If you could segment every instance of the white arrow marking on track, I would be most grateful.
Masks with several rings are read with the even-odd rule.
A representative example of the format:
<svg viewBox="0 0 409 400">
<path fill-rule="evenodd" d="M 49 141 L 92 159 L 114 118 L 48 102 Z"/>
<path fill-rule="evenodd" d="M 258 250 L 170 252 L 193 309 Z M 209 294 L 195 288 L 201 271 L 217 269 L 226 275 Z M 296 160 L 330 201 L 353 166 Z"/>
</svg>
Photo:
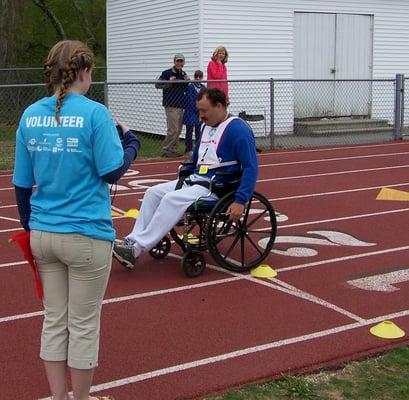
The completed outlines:
<svg viewBox="0 0 409 400">
<path fill-rule="evenodd" d="M 383 274 L 376 275 L 347 281 L 348 284 L 357 288 L 369 291 L 390 292 L 401 290 L 393 285 L 394 284 L 409 281 L 409 269 L 403 269 L 405 270 L 400 270 Z"/>
</svg>

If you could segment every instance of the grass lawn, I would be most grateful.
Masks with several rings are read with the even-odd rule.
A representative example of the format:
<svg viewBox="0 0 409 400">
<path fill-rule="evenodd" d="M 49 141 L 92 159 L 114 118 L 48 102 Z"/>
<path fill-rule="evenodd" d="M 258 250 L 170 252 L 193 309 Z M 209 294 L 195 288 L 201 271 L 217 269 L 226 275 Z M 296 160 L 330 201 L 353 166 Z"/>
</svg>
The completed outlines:
<svg viewBox="0 0 409 400">
<path fill-rule="evenodd" d="M 341 369 L 321 372 L 316 374 L 301 376 L 284 376 L 279 380 L 262 384 L 252 385 L 242 389 L 228 391 L 223 396 L 215 397 L 209 397 L 205 400 L 333 400 L 409 400 L 409 347 L 401 347 L 380 356 L 357 362 L 352 362 Z"/>
</svg>

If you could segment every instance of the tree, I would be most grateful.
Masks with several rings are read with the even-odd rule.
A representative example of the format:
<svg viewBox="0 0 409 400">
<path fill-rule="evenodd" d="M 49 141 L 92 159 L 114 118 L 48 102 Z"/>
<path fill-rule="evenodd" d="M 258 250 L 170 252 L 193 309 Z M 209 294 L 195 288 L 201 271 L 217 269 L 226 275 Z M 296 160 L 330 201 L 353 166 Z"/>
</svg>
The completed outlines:
<svg viewBox="0 0 409 400">
<path fill-rule="evenodd" d="M 22 13 L 23 4 L 23 0 L 16 0 L 12 1 L 8 0 L 0 0 L 0 67 L 5 67 L 10 65 L 14 65 L 17 59 L 17 49 L 16 40 L 17 32 L 15 27 L 19 25 Z"/>
<path fill-rule="evenodd" d="M 0 67 L 42 67 L 49 50 L 57 41 L 66 38 L 86 42 L 94 51 L 97 61 L 97 66 L 105 66 L 106 36 L 105 13 L 105 0 L 0 0 Z M 32 72 L 25 79 L 21 78 L 21 82 L 38 82 L 42 80 L 42 71 Z M 5 82 L 2 74 L 0 81 Z"/>
<path fill-rule="evenodd" d="M 81 19 L 83 29 L 87 37 L 87 40 L 88 44 L 96 51 L 100 53 L 101 49 L 97 40 L 90 28 L 90 25 L 87 17 L 82 9 L 76 0 L 71 0 L 71 2 L 79 15 Z"/>
<path fill-rule="evenodd" d="M 45 14 L 50 20 L 61 40 L 66 39 L 66 35 L 64 31 L 63 27 L 59 20 L 55 14 L 51 9 L 46 2 L 46 0 L 33 0 L 34 4 L 38 6 Z"/>
</svg>

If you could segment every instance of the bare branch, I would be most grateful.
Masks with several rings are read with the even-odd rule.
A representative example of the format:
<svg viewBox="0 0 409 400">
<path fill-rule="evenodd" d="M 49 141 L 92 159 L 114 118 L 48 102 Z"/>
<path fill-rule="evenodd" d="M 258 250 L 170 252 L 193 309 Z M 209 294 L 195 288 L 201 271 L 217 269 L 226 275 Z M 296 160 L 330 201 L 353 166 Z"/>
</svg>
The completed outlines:
<svg viewBox="0 0 409 400">
<path fill-rule="evenodd" d="M 87 37 L 87 39 L 88 43 L 92 46 L 94 50 L 100 50 L 100 47 L 98 42 L 95 36 L 92 31 L 91 31 L 89 22 L 87 17 L 81 8 L 76 0 L 71 0 L 71 2 L 79 15 L 82 21 L 82 23 L 83 29 Z"/>
<path fill-rule="evenodd" d="M 60 39 L 62 40 L 66 39 L 65 31 L 64 30 L 62 25 L 57 17 L 54 13 L 50 8 L 46 2 L 46 0 L 31 0 L 35 3 L 34 4 L 38 6 L 49 19 L 51 23 L 54 27 Z"/>
</svg>

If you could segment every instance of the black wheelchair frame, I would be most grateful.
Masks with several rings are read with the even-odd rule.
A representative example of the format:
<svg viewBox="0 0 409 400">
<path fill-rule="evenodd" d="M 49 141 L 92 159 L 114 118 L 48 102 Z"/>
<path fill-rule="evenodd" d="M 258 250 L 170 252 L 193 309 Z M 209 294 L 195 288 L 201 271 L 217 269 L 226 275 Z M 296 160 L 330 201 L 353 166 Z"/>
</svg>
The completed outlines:
<svg viewBox="0 0 409 400">
<path fill-rule="evenodd" d="M 198 198 L 187 210 L 182 219 L 169 233 L 171 237 L 184 253 L 181 263 L 183 273 L 188 277 L 196 277 L 202 274 L 206 266 L 206 260 L 202 252 L 208 250 L 217 264 L 224 269 L 240 273 L 251 269 L 263 262 L 272 249 L 276 235 L 277 227 L 275 212 L 271 204 L 262 194 L 255 192 L 245 205 L 243 215 L 237 223 L 230 220 L 227 210 L 235 200 L 235 192 L 240 183 L 240 177 L 236 174 L 217 172 L 209 184 L 209 195 Z M 171 241 L 167 235 L 148 253 L 154 258 L 161 259 L 169 253 L 171 248 Z M 184 167 L 189 172 L 189 163 L 184 162 L 179 169 L 178 174 L 180 185 L 189 174 L 183 172 Z M 270 224 L 267 228 L 256 228 L 255 224 L 262 218 Z M 210 197 L 210 193 L 217 193 L 219 200 Z"/>
</svg>

